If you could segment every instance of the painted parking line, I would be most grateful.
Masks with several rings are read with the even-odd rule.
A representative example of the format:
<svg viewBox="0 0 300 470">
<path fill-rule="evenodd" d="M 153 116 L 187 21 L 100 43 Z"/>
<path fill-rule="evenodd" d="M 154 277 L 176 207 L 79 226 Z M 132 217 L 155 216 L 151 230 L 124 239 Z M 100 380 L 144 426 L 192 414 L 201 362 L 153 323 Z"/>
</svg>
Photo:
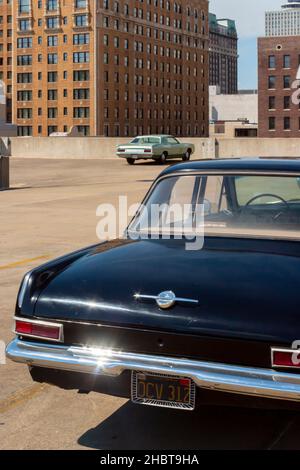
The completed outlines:
<svg viewBox="0 0 300 470">
<path fill-rule="evenodd" d="M 0 415 L 8 411 L 13 408 L 25 403 L 29 400 L 33 398 L 38 394 L 47 390 L 50 387 L 46 384 L 38 384 L 36 383 L 20 391 L 15 393 L 11 396 L 7 398 L 0 401 Z"/>
<path fill-rule="evenodd" d="M 12 269 L 16 267 L 20 267 L 25 266 L 32 263 L 36 261 L 45 260 L 50 258 L 50 255 L 44 255 L 33 258 L 26 259 L 16 262 L 15 262 L 5 265 L 0 266 L 0 270 Z"/>
</svg>

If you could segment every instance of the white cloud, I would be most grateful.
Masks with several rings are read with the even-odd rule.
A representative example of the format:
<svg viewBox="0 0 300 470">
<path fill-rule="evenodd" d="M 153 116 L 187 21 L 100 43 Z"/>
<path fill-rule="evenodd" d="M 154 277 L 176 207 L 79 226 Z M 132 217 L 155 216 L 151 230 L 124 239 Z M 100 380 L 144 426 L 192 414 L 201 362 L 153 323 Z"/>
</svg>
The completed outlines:
<svg viewBox="0 0 300 470">
<path fill-rule="evenodd" d="M 239 37 L 252 37 L 264 35 L 264 24 L 265 20 L 264 13 L 268 10 L 275 10 L 281 7 L 282 4 L 286 3 L 286 0 L 212 0 L 210 2 L 210 12 L 215 13 L 220 18 L 230 18 L 236 20 Z"/>
</svg>

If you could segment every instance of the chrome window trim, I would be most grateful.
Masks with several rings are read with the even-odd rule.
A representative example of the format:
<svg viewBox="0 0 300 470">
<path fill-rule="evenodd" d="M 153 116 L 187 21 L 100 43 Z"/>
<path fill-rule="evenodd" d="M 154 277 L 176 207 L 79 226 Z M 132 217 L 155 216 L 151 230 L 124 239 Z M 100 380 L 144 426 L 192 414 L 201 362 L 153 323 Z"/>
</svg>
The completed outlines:
<svg viewBox="0 0 300 470">
<path fill-rule="evenodd" d="M 23 318 L 22 317 L 14 316 L 14 326 L 13 331 L 17 336 L 22 337 L 27 337 L 42 340 L 42 339 L 53 342 L 58 343 L 63 343 L 64 341 L 64 337 L 63 324 L 46 321 L 43 320 Z M 60 338 L 56 339 L 45 337 L 29 334 L 22 334 L 17 332 L 16 329 L 16 321 L 19 321 L 43 326 L 54 327 L 59 329 L 59 337 Z"/>
<path fill-rule="evenodd" d="M 21 309 L 23 304 L 26 292 L 29 284 L 31 280 L 33 274 L 33 270 L 31 270 L 24 276 L 20 289 L 18 296 L 17 303 L 18 303 L 18 307 Z"/>
</svg>

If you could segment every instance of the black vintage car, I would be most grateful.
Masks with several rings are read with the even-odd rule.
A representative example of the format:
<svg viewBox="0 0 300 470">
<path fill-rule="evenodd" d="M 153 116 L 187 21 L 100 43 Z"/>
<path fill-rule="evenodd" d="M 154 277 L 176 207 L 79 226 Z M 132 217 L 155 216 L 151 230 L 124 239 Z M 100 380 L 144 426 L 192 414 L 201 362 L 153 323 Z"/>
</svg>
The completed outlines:
<svg viewBox="0 0 300 470">
<path fill-rule="evenodd" d="M 15 339 L 7 348 L 7 356 L 14 361 L 28 364 L 33 380 L 52 384 L 63 388 L 93 391 L 130 398 L 136 403 L 190 410 L 194 409 L 197 402 L 234 402 L 243 395 L 247 404 L 260 403 L 277 407 L 300 401 L 300 212 L 300 160 L 257 158 L 201 161 L 176 165 L 165 170 L 155 182 L 123 239 L 100 244 L 66 256 L 34 270 L 26 275 L 19 292 L 15 316 Z M 149 209 L 160 204 L 163 208 L 155 219 L 149 218 Z M 170 213 L 168 207 L 188 207 L 188 211 Z"/>
</svg>

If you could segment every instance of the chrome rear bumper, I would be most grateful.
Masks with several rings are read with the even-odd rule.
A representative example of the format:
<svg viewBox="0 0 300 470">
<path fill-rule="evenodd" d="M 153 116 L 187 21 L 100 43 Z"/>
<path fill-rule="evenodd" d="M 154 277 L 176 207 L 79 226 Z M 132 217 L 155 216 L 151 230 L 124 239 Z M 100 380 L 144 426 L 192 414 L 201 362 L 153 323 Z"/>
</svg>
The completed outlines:
<svg viewBox="0 0 300 470">
<path fill-rule="evenodd" d="M 121 153 L 122 154 L 117 153 L 117 157 L 126 159 L 130 158 L 134 158 L 135 160 L 144 159 L 142 160 L 150 159 L 159 158 L 159 156 L 155 156 L 154 154 L 144 154 L 144 153 L 139 154 Z"/>
<path fill-rule="evenodd" d="M 7 346 L 6 352 L 7 357 L 16 362 L 39 367 L 115 377 L 120 375 L 124 370 L 139 371 L 146 371 L 155 373 L 188 377 L 194 380 L 197 387 L 238 394 L 293 401 L 300 401 L 300 375 L 277 371 L 269 369 L 256 368 L 206 362 L 168 357 L 147 355 L 108 350 L 79 347 L 72 347 L 29 342 L 16 339 Z"/>
</svg>

